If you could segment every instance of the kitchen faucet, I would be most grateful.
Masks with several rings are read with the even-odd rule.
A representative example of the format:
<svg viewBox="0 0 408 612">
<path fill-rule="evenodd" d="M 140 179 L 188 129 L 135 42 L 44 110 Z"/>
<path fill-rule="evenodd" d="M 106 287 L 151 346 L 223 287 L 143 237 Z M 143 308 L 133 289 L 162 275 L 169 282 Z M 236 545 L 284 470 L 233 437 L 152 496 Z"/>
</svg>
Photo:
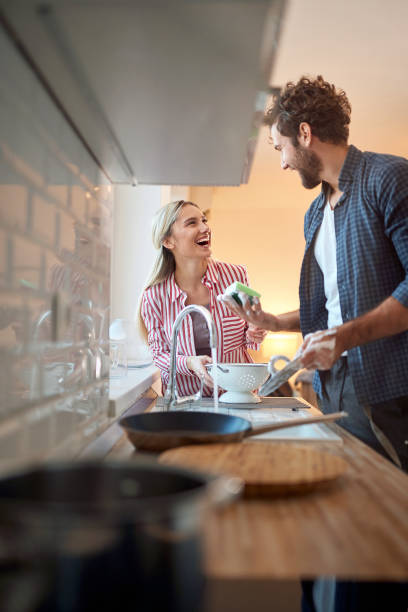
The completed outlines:
<svg viewBox="0 0 408 612">
<path fill-rule="evenodd" d="M 164 396 L 164 406 L 167 411 L 173 406 L 184 402 L 201 399 L 202 389 L 202 382 L 200 391 L 194 395 L 177 398 L 176 371 L 177 342 L 179 330 L 183 319 L 188 314 L 194 311 L 200 313 L 204 318 L 208 326 L 210 338 L 210 347 L 212 350 L 217 348 L 217 336 L 215 324 L 209 311 L 203 306 L 192 304 L 185 307 L 178 315 L 175 320 L 172 331 L 170 359 L 169 380 Z"/>
</svg>

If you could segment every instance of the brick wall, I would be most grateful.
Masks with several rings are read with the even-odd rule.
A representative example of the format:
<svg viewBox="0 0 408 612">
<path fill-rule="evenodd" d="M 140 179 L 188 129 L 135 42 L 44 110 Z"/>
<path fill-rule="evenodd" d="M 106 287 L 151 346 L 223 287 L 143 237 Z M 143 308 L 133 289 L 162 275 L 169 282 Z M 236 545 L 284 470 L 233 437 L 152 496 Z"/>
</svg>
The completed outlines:
<svg viewBox="0 0 408 612">
<path fill-rule="evenodd" d="M 110 248 L 112 221 L 112 204 L 111 185 L 11 42 L 0 31 L 0 367 L 0 469 L 49 457 L 74 455 L 105 428 L 108 422 L 108 332 L 110 293 Z"/>
</svg>

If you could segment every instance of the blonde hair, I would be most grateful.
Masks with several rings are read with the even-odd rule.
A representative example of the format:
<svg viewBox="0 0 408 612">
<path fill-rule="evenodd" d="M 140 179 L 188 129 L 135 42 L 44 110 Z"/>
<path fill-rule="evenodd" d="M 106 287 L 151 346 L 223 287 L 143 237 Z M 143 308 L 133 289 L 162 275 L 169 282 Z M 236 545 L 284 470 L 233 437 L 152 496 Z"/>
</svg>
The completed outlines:
<svg viewBox="0 0 408 612">
<path fill-rule="evenodd" d="M 183 206 L 187 204 L 199 208 L 198 204 L 188 201 L 178 200 L 169 203 L 159 209 L 154 216 L 152 224 L 152 238 L 153 244 L 158 252 L 154 263 L 140 297 L 137 312 L 137 322 L 141 336 L 147 341 L 147 331 L 141 313 L 141 303 L 143 294 L 146 289 L 160 283 L 168 278 L 175 270 L 175 261 L 172 252 L 163 245 L 163 241 L 171 235 L 172 226 L 176 221 Z"/>
</svg>

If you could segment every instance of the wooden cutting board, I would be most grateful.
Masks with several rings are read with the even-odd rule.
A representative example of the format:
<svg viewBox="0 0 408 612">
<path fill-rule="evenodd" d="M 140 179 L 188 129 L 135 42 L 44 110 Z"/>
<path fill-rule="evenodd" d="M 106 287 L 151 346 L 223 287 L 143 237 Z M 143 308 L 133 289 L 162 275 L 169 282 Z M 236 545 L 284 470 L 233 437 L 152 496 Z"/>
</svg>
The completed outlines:
<svg viewBox="0 0 408 612">
<path fill-rule="evenodd" d="M 347 470 L 347 463 L 342 458 L 324 451 L 319 451 L 307 446 L 280 443 L 276 444 L 269 444 L 262 441 L 252 441 L 240 443 L 193 445 L 171 449 L 161 454 L 158 461 L 168 464 L 178 465 L 188 468 L 194 468 L 213 473 L 222 473 L 237 476 L 243 479 L 245 483 L 244 495 L 250 497 L 258 497 L 304 493 L 329 484 Z"/>
</svg>

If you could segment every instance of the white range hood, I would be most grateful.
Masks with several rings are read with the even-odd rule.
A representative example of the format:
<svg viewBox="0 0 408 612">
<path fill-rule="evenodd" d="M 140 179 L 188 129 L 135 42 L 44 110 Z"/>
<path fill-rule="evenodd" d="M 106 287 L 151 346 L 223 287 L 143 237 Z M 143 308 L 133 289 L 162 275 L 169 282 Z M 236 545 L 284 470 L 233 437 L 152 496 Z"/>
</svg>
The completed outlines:
<svg viewBox="0 0 408 612">
<path fill-rule="evenodd" d="M 100 165 L 114 183 L 201 185 L 236 185 L 248 180 L 260 116 L 263 110 L 280 28 L 285 0 L 0 0 L 3 25 L 41 78 Z"/>
</svg>

